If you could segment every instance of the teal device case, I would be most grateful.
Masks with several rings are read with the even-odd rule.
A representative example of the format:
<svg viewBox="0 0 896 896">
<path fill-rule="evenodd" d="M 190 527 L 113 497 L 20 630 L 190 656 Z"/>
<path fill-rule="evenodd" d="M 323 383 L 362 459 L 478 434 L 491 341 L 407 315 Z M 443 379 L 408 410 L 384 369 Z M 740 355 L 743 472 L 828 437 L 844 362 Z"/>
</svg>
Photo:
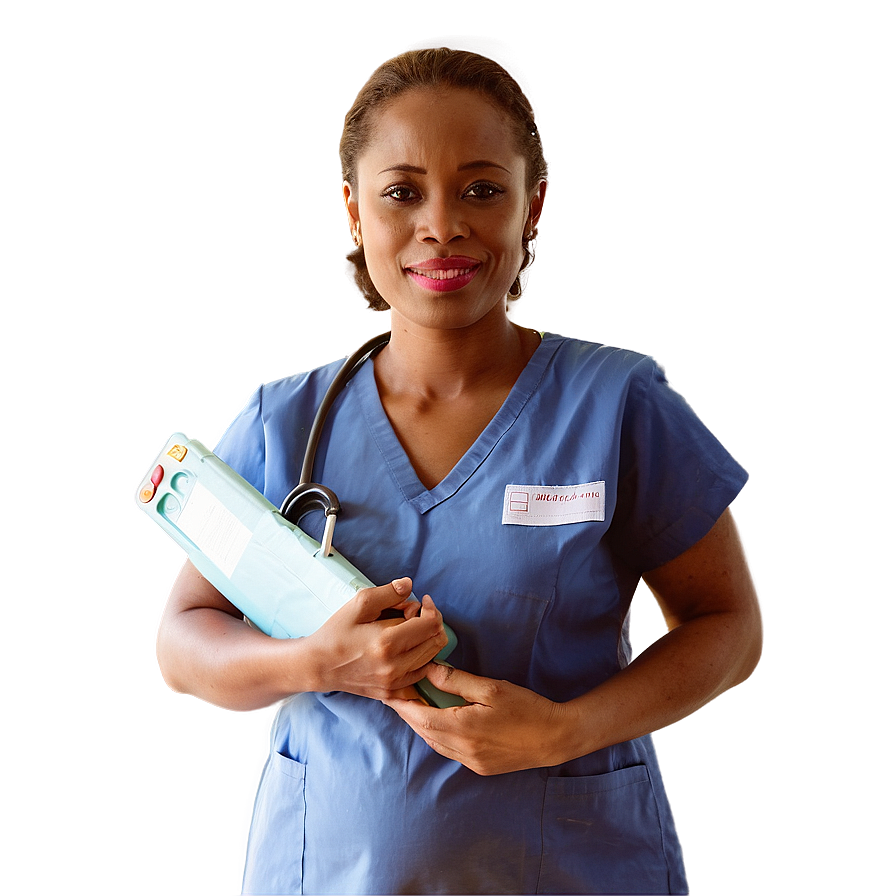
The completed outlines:
<svg viewBox="0 0 896 896">
<path fill-rule="evenodd" d="M 172 435 L 142 481 L 136 496 L 138 506 L 184 549 L 194 566 L 257 628 L 274 638 L 295 638 L 311 634 L 361 589 L 375 585 L 334 549 L 325 557 L 318 542 L 287 520 L 273 504 L 203 444 L 178 432 Z M 462 698 L 440 691 L 425 679 L 417 684 L 417 690 L 429 704 L 443 707 L 463 704 Z M 444 661 L 457 644 L 456 635 L 445 625 L 449 642 L 435 659 Z"/>
</svg>

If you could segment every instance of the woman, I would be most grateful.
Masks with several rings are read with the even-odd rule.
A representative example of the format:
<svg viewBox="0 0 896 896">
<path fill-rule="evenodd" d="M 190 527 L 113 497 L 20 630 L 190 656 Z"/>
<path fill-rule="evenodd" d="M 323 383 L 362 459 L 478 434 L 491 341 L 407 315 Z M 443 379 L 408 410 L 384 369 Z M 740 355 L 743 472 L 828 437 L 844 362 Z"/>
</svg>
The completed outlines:
<svg viewBox="0 0 896 896">
<path fill-rule="evenodd" d="M 391 310 L 391 340 L 351 381 L 333 407 L 313 477 L 331 486 L 344 502 L 336 537 L 338 550 L 381 586 L 362 591 L 311 637 L 274 641 L 244 625 L 238 612 L 188 564 L 174 586 L 159 634 L 159 663 L 170 686 L 232 709 L 256 708 L 282 700 L 253 816 L 243 888 L 249 893 L 336 892 L 687 892 L 681 855 L 649 733 L 685 716 L 749 675 L 758 660 L 761 636 L 757 602 L 728 507 L 747 476 L 666 383 L 655 362 L 639 354 L 522 329 L 507 318 L 546 197 L 546 167 L 529 105 L 510 75 L 488 59 L 451 50 L 406 53 L 376 70 L 347 116 L 342 145 L 344 192 L 359 284 L 372 307 Z M 218 453 L 278 505 L 297 480 L 308 427 L 335 365 L 261 387 L 218 445 Z M 626 613 L 641 576 L 655 593 L 670 632 L 631 663 Z M 448 710 L 416 701 L 412 685 L 424 677 L 467 702 Z M 445 644 L 441 614 L 459 636 L 451 667 L 430 662 Z"/>
</svg>

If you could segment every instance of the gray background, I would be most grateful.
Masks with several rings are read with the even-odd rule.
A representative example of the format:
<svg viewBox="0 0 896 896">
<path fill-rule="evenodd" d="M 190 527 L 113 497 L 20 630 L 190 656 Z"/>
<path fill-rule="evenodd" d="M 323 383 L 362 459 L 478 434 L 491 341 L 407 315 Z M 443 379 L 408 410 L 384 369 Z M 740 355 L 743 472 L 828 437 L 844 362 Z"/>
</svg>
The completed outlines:
<svg viewBox="0 0 896 896">
<path fill-rule="evenodd" d="M 333 4 L 310 15 L 288 2 L 36 2 L 0 11 L 0 275 L 4 320 L 3 538 L 6 558 L 5 737 L 6 878 L 14 890 L 49 891 L 83 883 L 96 892 L 219 894 L 238 891 L 247 827 L 274 710 L 237 715 L 167 691 L 154 662 L 155 628 L 181 553 L 135 509 L 132 495 L 167 435 L 180 429 L 212 446 L 256 384 L 343 356 L 389 322 L 364 308 L 342 261 L 351 244 L 343 210 L 337 150 L 342 118 L 364 80 L 380 61 L 413 46 L 444 44 L 492 54 L 517 76 L 534 105 L 552 173 L 534 267 L 513 317 L 522 324 L 654 354 L 682 393 L 752 475 L 735 507 L 767 622 L 765 657 L 751 681 L 656 737 L 695 895 L 862 891 L 882 883 L 885 832 L 877 811 L 892 798 L 891 746 L 883 731 L 892 701 L 888 648 L 892 618 L 890 445 L 892 406 L 886 305 L 894 300 L 894 22 L 890 4 L 861 2 L 695 3 Z M 641 649 L 662 631 L 659 615 L 646 591 L 637 598 L 634 639 Z"/>
</svg>

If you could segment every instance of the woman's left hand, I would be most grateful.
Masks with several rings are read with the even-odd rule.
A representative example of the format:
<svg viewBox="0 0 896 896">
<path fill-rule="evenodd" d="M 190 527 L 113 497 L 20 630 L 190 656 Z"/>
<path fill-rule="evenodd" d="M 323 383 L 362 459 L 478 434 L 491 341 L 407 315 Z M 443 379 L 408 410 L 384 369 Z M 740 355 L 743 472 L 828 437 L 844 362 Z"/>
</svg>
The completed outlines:
<svg viewBox="0 0 896 896">
<path fill-rule="evenodd" d="M 507 682 L 481 677 L 436 662 L 426 667 L 426 675 L 430 682 L 441 690 L 462 696 L 468 705 L 443 709 L 427 706 L 422 701 L 394 699 L 384 701 L 433 749 L 447 758 L 456 760 L 480 775 L 494 775 L 523 769 L 555 765 L 567 758 L 560 753 L 564 739 L 563 733 L 564 705 L 548 700 L 532 691 Z"/>
</svg>

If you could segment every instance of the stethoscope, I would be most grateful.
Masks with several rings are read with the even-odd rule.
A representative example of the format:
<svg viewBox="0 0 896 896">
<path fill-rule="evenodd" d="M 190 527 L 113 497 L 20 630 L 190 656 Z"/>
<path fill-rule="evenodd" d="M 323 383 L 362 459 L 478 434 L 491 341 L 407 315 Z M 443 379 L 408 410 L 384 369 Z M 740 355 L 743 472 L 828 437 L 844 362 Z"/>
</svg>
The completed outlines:
<svg viewBox="0 0 896 896">
<path fill-rule="evenodd" d="M 336 398 L 368 358 L 389 342 L 391 334 L 387 332 L 369 340 L 347 358 L 328 388 L 315 414 L 305 451 L 299 482 L 285 498 L 280 509 L 281 515 L 296 526 L 304 515 L 314 509 L 322 509 L 325 514 L 325 527 L 321 543 L 320 556 L 329 556 L 332 551 L 332 542 L 337 516 L 341 509 L 337 495 L 330 489 L 311 480 L 318 443 L 328 414 Z"/>
</svg>

